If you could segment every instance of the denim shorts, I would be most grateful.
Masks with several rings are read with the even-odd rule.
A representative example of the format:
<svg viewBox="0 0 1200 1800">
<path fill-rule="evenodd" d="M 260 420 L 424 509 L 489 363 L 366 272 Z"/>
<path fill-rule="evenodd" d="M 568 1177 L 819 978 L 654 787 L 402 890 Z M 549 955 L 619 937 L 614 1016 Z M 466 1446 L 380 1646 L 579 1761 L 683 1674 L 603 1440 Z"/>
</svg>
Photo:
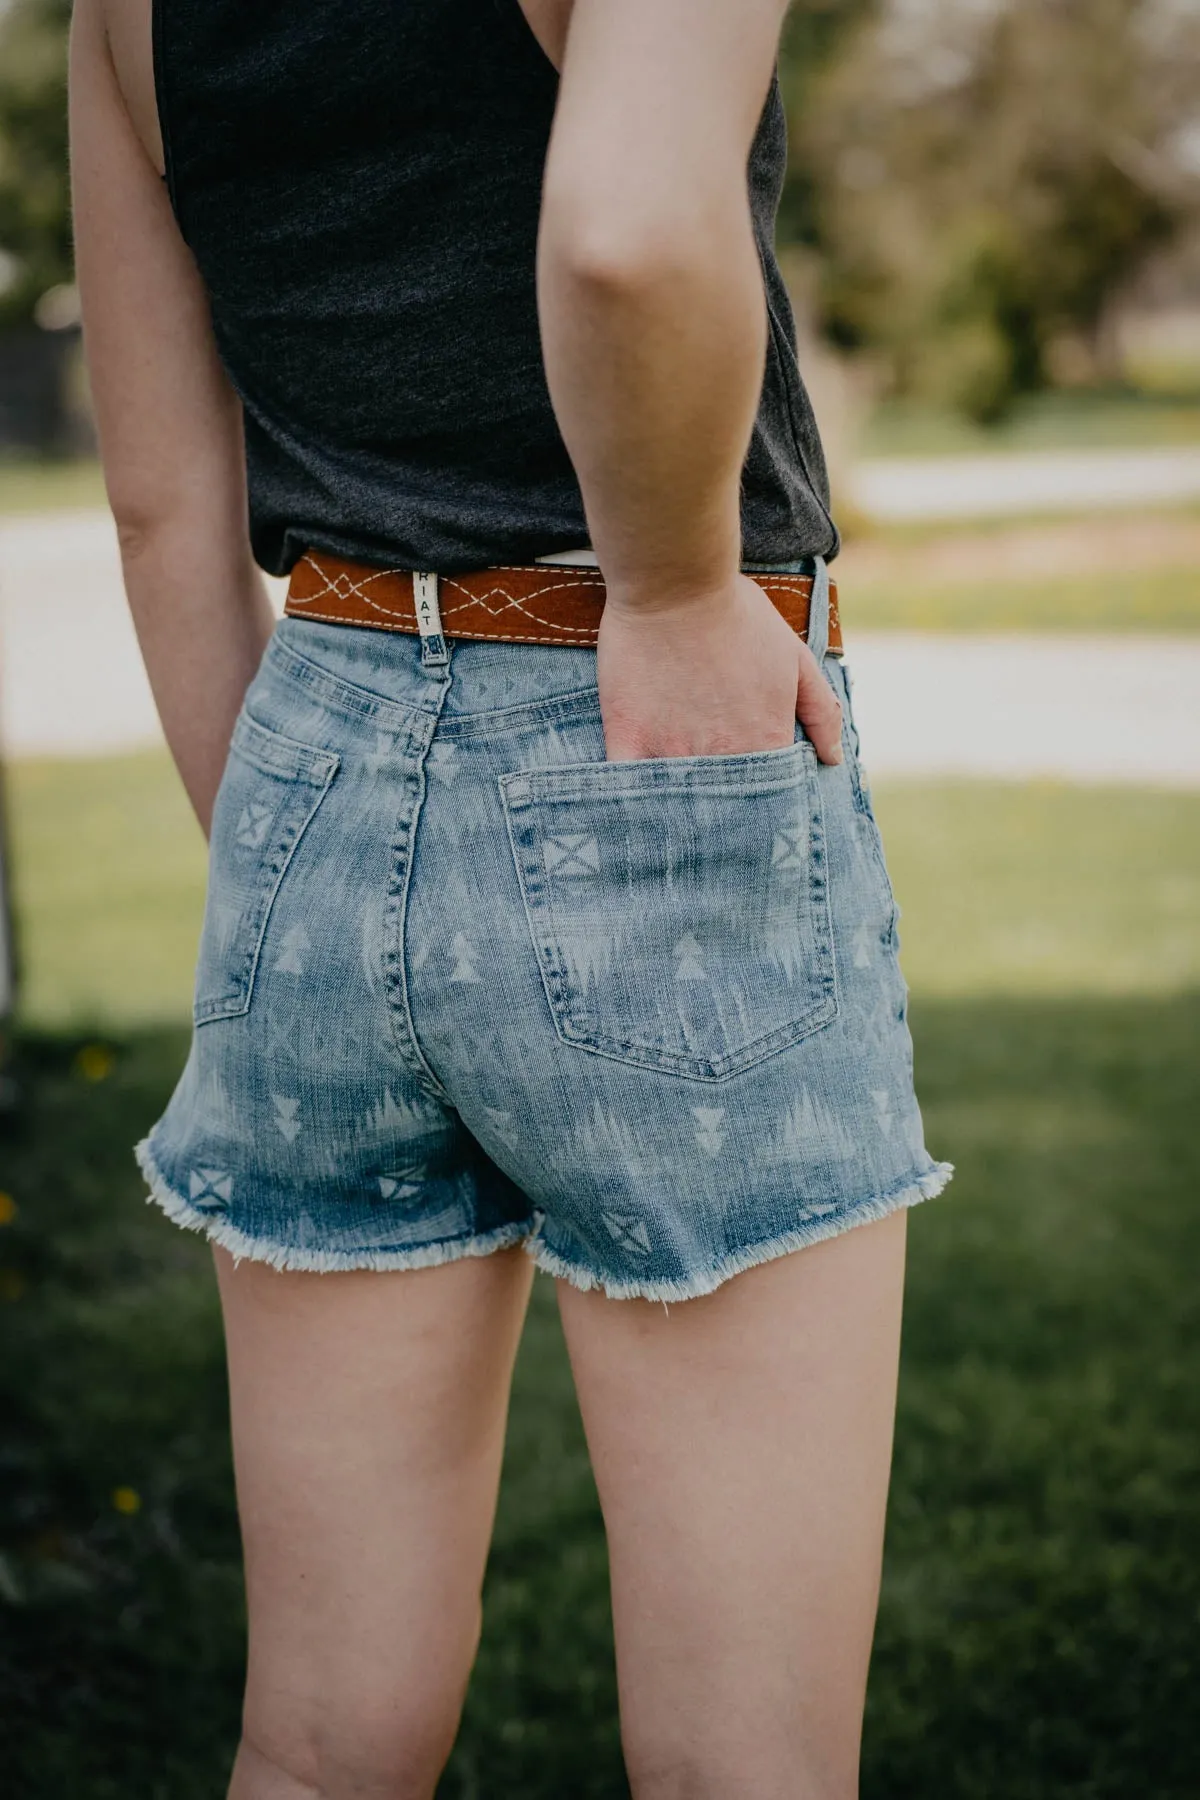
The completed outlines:
<svg viewBox="0 0 1200 1800">
<path fill-rule="evenodd" d="M 456 641 L 444 667 L 425 664 L 417 637 L 286 618 L 276 629 L 240 714 L 216 804 L 189 1060 L 165 1114 L 137 1152 L 154 1197 L 171 1217 L 239 1255 L 293 1270 L 414 1269 L 522 1243 L 543 1270 L 611 1296 L 677 1301 L 709 1292 L 740 1271 L 937 1194 L 952 1171 L 927 1155 L 914 1087 L 893 893 L 859 761 L 845 666 L 831 655 L 822 664 L 845 709 L 844 762 L 824 767 L 799 729 L 793 746 L 756 753 L 606 762 L 592 649 Z M 821 580 L 809 639 L 820 653 L 828 623 Z"/>
</svg>

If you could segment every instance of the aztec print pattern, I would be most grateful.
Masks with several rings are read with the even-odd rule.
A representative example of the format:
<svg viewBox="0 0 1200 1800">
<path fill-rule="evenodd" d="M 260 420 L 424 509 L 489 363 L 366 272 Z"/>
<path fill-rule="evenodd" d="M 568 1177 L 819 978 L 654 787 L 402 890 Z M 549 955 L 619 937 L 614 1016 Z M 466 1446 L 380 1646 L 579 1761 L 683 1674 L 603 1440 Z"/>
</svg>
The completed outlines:
<svg viewBox="0 0 1200 1800">
<path fill-rule="evenodd" d="M 155 1196 L 171 1216 L 245 1256 L 296 1269 L 415 1268 L 522 1242 L 545 1270 L 617 1297 L 684 1300 L 753 1265 L 937 1193 L 951 1172 L 928 1156 L 916 1101 L 893 897 L 861 769 L 842 664 L 824 664 L 846 707 L 845 762 L 821 767 L 806 741 L 763 754 L 606 763 L 591 650 L 451 641 L 446 665 L 424 666 L 415 637 L 287 619 L 278 627 L 238 722 L 216 810 L 191 1055 L 166 1113 L 138 1152 Z"/>
</svg>

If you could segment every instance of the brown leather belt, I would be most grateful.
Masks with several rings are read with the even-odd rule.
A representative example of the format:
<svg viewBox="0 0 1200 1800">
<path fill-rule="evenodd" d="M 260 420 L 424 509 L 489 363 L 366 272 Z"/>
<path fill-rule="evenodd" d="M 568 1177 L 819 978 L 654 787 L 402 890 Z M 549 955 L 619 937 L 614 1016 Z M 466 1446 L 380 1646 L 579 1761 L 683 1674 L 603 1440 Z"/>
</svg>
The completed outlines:
<svg viewBox="0 0 1200 1800">
<path fill-rule="evenodd" d="M 605 593 L 604 580 L 598 568 L 582 565 L 540 564 L 504 566 L 434 578 L 404 569 L 375 567 L 313 550 L 304 553 L 292 570 L 285 611 L 290 616 L 421 635 L 436 628 L 447 637 L 538 644 L 595 646 Z M 785 619 L 802 638 L 806 637 L 813 577 L 797 574 L 757 573 L 753 576 Z M 841 656 L 843 646 L 835 583 L 830 583 L 829 652 Z"/>
</svg>

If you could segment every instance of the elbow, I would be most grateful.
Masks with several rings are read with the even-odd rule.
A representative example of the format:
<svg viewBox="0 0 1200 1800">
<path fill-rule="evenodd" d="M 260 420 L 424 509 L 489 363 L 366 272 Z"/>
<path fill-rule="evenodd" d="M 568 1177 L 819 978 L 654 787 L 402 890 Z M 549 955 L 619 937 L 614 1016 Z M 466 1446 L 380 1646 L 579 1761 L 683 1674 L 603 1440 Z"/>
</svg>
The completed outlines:
<svg viewBox="0 0 1200 1800">
<path fill-rule="evenodd" d="M 188 509 L 183 496 L 172 487 L 166 492 L 161 482 L 120 476 L 109 471 L 106 481 L 109 505 L 113 517 L 121 559 L 125 565 L 143 560 L 186 529 Z"/>
<path fill-rule="evenodd" d="M 657 235 L 619 227 L 610 230 L 602 222 L 575 228 L 557 248 L 556 261 L 560 274 L 575 291 L 596 301 L 618 302 L 636 300 L 686 278 L 696 259 L 688 255 L 687 246 L 675 240 L 671 234 Z"/>
<path fill-rule="evenodd" d="M 124 565 L 142 560 L 151 549 L 158 536 L 154 521 L 129 511 L 121 510 L 114 504 L 112 508 L 120 557 Z"/>
<path fill-rule="evenodd" d="M 695 281 L 705 270 L 702 247 L 688 242 L 680 233 L 642 234 L 635 230 L 607 229 L 576 230 L 554 257 L 559 278 L 576 299 L 591 308 L 638 309 Z"/>
<path fill-rule="evenodd" d="M 720 241 L 719 234 L 701 219 L 688 216 L 684 208 L 655 205 L 627 194 L 598 194 L 578 185 L 547 194 L 543 211 L 541 252 L 544 266 L 577 295 L 594 303 L 624 304 L 637 302 L 701 275 L 711 261 Z"/>
</svg>

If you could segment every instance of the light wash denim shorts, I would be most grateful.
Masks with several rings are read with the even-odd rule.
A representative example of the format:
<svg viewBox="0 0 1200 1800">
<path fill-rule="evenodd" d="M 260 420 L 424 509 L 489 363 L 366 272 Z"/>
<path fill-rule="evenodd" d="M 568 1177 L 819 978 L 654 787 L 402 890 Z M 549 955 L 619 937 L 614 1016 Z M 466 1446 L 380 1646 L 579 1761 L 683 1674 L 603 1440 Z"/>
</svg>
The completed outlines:
<svg viewBox="0 0 1200 1800">
<path fill-rule="evenodd" d="M 414 1269 L 522 1243 L 543 1270 L 611 1296 L 675 1301 L 707 1293 L 738 1272 L 933 1196 L 952 1173 L 927 1155 L 914 1088 L 894 899 L 858 756 L 844 665 L 822 656 L 845 715 L 844 763 L 820 766 L 807 739 L 767 752 L 606 763 L 592 649 L 456 641 L 444 668 L 424 665 L 417 637 L 287 619 L 277 627 L 238 720 L 216 806 L 189 1060 L 164 1116 L 137 1152 L 154 1197 L 171 1217 L 239 1255 L 295 1270 Z M 820 568 L 809 641 L 820 656 L 827 638 L 827 588 Z"/>
</svg>

